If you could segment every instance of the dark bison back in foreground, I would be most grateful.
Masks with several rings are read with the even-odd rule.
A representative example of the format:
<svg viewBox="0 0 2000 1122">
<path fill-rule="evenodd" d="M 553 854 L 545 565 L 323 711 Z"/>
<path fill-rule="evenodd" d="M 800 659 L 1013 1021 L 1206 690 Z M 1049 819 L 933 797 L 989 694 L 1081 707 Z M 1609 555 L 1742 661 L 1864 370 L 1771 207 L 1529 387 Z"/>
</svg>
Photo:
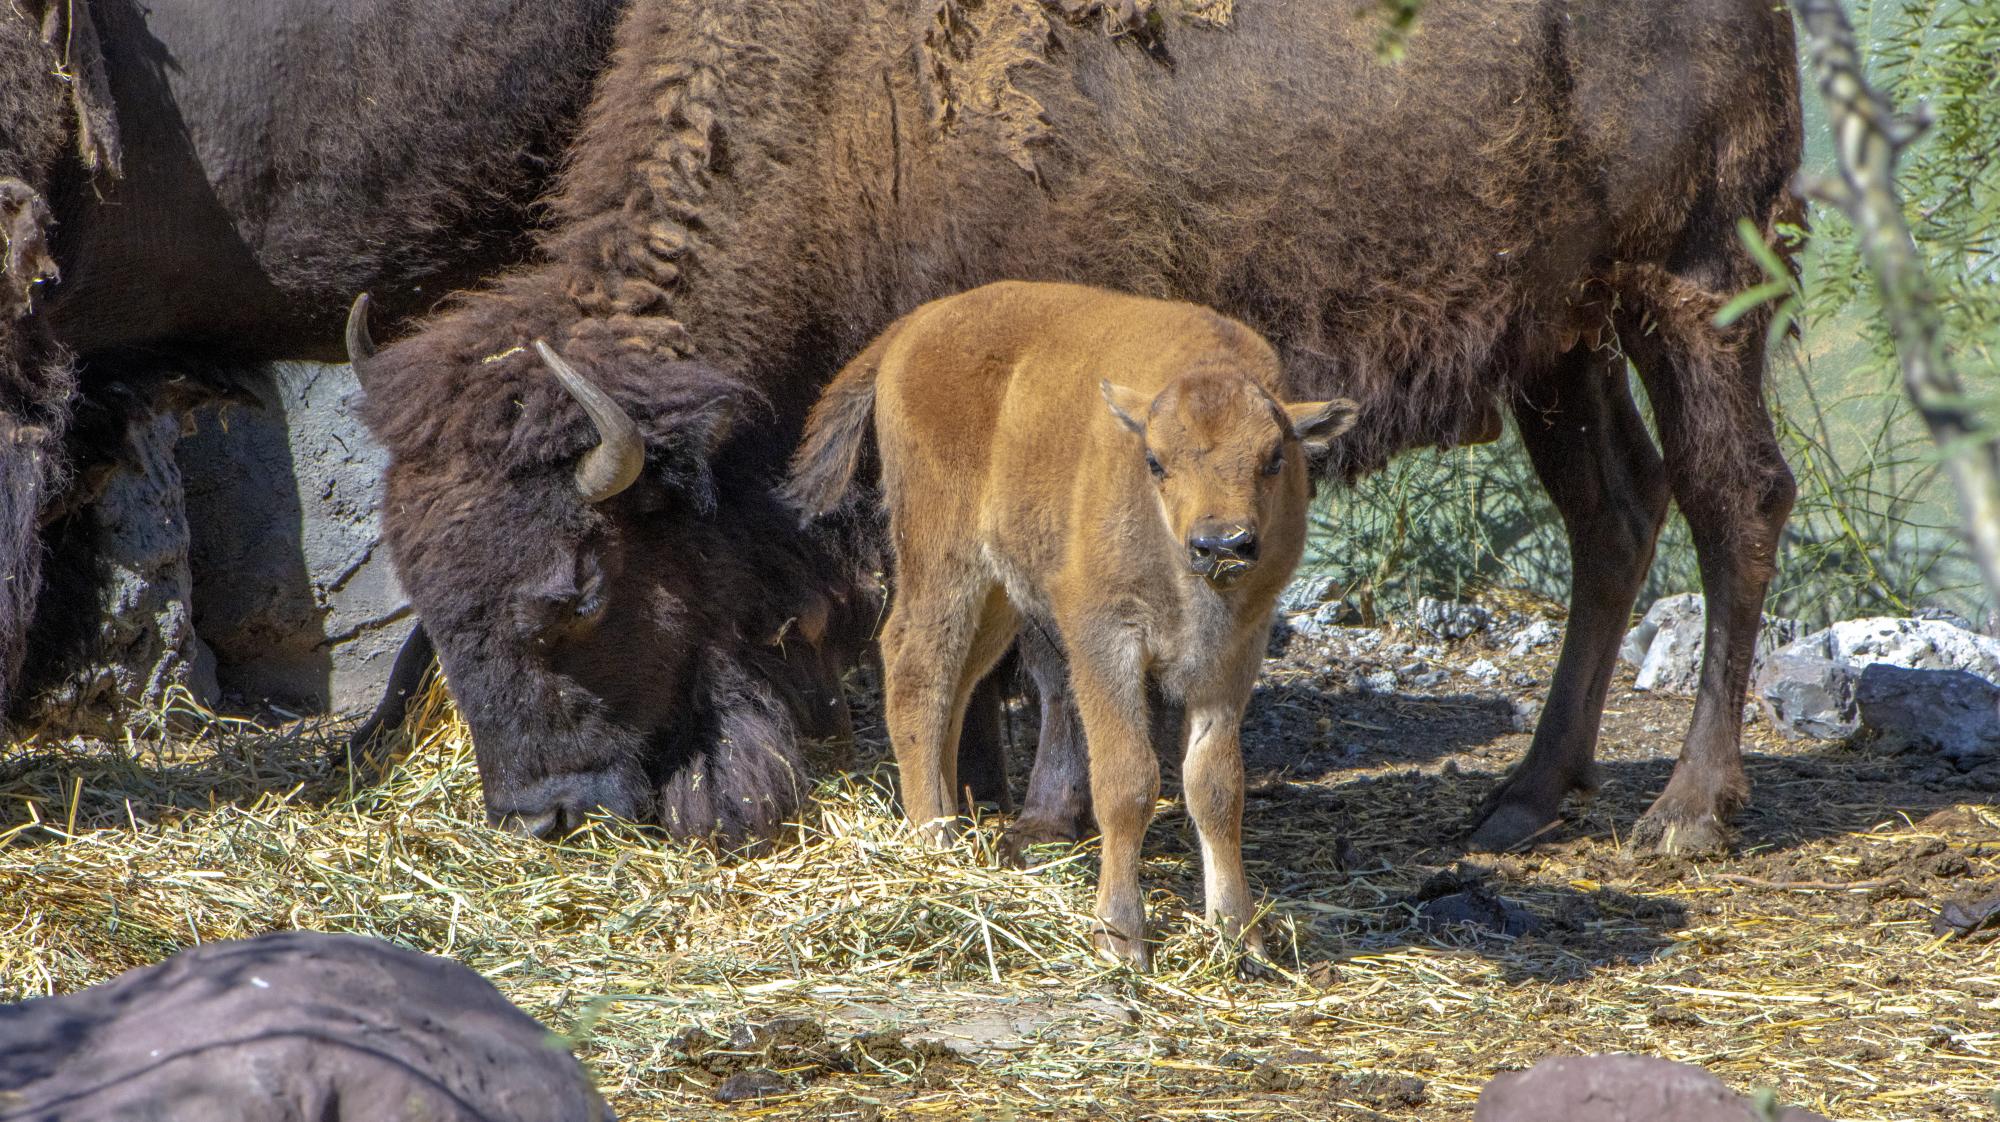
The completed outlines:
<svg viewBox="0 0 2000 1122">
<path fill-rule="evenodd" d="M 458 963 L 356 936 L 283 931 L 246 940 L 206 944 L 78 992 L 0 1007 L 0 1118 L 13 1122 L 125 1120 L 152 1122 L 373 1122 L 396 1119 L 448 1122 L 608 1122 L 612 1115 L 565 1046 L 477 974 Z"/>
<path fill-rule="evenodd" d="M 540 832 L 601 807 L 690 831 L 765 830 L 796 801 L 796 730 L 784 701 L 814 681 L 798 664 L 844 613 L 840 544 L 796 532 L 769 492 L 818 386 L 875 332 L 919 302 L 998 278 L 1061 279 L 1208 303 L 1249 322 L 1277 343 L 1297 398 L 1354 397 L 1361 418 L 1326 470 L 1350 478 L 1405 448 L 1484 434 L 1509 409 L 1568 526 L 1577 567 L 1570 633 L 1529 757 L 1490 802 L 1475 842 L 1508 846 L 1553 821 L 1566 794 L 1592 784 L 1595 734 L 1616 648 L 1671 495 L 1694 527 L 1711 614 L 1702 691 L 1679 768 L 1639 833 L 1663 849 L 1713 846 L 1745 792 L 1738 746 L 1742 690 L 1775 540 L 1794 493 L 1762 403 L 1761 316 L 1721 330 L 1712 314 L 1759 273 L 1736 237 L 1740 219 L 1774 240 L 1801 145 L 1794 42 L 1784 7 L 1753 0 L 1679 3 L 1433 0 L 1402 63 L 1383 63 L 1366 6 L 1242 1 L 1226 19 L 1161 4 L 1153 21 L 1116 37 L 1040 2 L 635 0 L 560 184 L 539 256 L 362 364 L 371 426 L 391 451 L 387 537 L 474 732 L 489 813 Z M 618 408 L 588 415 L 535 341 L 544 340 Z M 1657 452 L 1624 388 L 1625 353 L 1645 377 L 1664 445 Z"/>
</svg>

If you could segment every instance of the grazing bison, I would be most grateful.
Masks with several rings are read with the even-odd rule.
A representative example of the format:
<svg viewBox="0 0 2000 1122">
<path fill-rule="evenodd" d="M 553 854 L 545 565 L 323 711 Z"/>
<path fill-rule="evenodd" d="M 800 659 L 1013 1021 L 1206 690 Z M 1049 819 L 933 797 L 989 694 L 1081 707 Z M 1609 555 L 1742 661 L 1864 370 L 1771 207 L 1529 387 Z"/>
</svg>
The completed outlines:
<svg viewBox="0 0 2000 1122">
<path fill-rule="evenodd" d="M 1281 405 L 1278 355 L 1248 327 L 1203 308 L 1068 285 L 1006 282 L 926 305 L 898 321 L 836 377 L 810 415 L 787 495 L 810 518 L 845 506 L 872 423 L 894 558 L 894 599 L 882 637 L 885 715 L 910 819 L 934 829 L 957 815 L 956 740 L 968 697 L 1024 627 L 1053 628 L 1065 652 L 1087 742 L 1092 800 L 1104 845 L 1093 941 L 1106 957 L 1149 967 L 1138 861 L 1161 781 L 1148 724 L 1148 679 L 1186 709 L 1185 788 L 1203 852 L 1207 919 L 1261 954 L 1240 848 L 1244 784 L 1239 729 L 1267 644 L 1276 598 L 1303 553 L 1311 488 L 1305 460 L 1353 423 L 1348 400 Z"/>
<path fill-rule="evenodd" d="M 0 555 L 0 715 L 33 686 L 58 679 L 90 602 L 79 605 L 77 583 L 40 580 L 44 548 L 91 497 L 92 465 L 120 443 L 134 413 L 177 407 L 235 388 L 230 369 L 275 358 L 334 359 L 342 354 L 342 314 L 356 290 L 370 290 L 388 322 L 398 322 L 529 252 L 535 201 L 548 191 L 609 50 L 623 0 L 572 0 L 534 5 L 482 0 L 422 7 L 380 0 L 317 6 L 289 0 L 190 0 L 148 9 L 129 0 L 0 4 Z M 828 680 L 825 658 L 800 636 L 825 624 L 802 616 L 787 635 L 792 662 L 820 660 L 814 683 Z M 755 696 L 754 677 L 715 670 L 710 686 Z M 838 727 L 842 713 L 821 704 L 802 714 L 816 727 Z M 992 745 L 997 731 L 989 698 L 973 746 Z M 400 668 L 417 670 L 427 660 L 421 634 Z M 803 585 L 809 574 L 789 569 L 772 581 Z M 743 524 L 743 548 L 754 549 L 756 527 Z M 686 691 L 687 683 L 668 679 L 658 692 Z"/>
<path fill-rule="evenodd" d="M 474 731 L 489 811 L 538 830 L 573 821 L 591 808 L 748 830 L 770 822 L 792 796 L 793 734 L 781 698 L 799 687 L 793 652 L 844 614 L 846 535 L 798 531 L 771 493 L 819 385 L 884 326 L 923 301 L 1000 278 L 1067 280 L 1212 304 L 1270 337 L 1286 368 L 1288 398 L 1354 398 L 1358 422 L 1322 468 L 1336 478 L 1372 471 L 1399 450 L 1478 435 L 1509 409 L 1567 525 L 1577 567 L 1567 643 L 1528 757 L 1488 801 L 1472 841 L 1493 848 L 1521 843 L 1556 819 L 1565 796 L 1594 784 L 1594 740 L 1616 649 L 1671 496 L 1693 527 L 1711 613 L 1700 697 L 1678 769 L 1636 836 L 1662 851 L 1712 847 L 1746 792 L 1739 750 L 1741 699 L 1774 545 L 1794 492 L 1763 405 L 1762 313 L 1722 329 L 1712 313 L 1760 274 L 1735 229 L 1745 219 L 1767 240 L 1798 211 L 1788 188 L 1802 144 L 1793 35 L 1784 7 L 1752 0 L 1574 5 L 1556 0 L 1434 0 L 1400 63 L 1377 58 L 1372 14 L 1341 4 L 1162 5 L 1128 35 L 1036 2 L 633 0 L 556 193 L 536 260 L 471 294 L 362 364 L 370 424 L 391 453 L 386 538 Z M 599 424 L 534 345 L 538 338 L 624 415 Z M 1657 451 L 1625 387 L 1628 354 L 1647 384 L 1663 446 Z M 608 457 L 632 483 L 616 493 L 579 467 Z M 1075 822 L 1076 806 L 1029 806 L 1028 820 Z"/>
</svg>

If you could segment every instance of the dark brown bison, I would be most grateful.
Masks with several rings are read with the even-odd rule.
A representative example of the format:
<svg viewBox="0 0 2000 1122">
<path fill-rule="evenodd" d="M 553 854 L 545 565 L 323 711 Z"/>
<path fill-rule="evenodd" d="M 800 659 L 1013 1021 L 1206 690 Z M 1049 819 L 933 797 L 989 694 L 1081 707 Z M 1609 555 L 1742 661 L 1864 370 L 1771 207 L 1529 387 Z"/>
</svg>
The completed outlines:
<svg viewBox="0 0 2000 1122">
<path fill-rule="evenodd" d="M 1802 143 L 1792 29 L 1783 7 L 1751 0 L 1576 5 L 1550 0 L 1434 0 L 1400 64 L 1377 58 L 1375 16 L 1345 4 L 1157 5 L 1124 35 L 1033 0 L 633 1 L 555 195 L 536 261 L 498 279 L 361 364 L 371 426 L 392 453 L 387 539 L 473 728 L 490 813 L 538 831 L 562 827 L 596 806 L 689 830 L 756 831 L 796 798 L 795 699 L 824 687 L 824 652 L 853 598 L 842 536 L 797 532 L 771 492 L 818 385 L 894 317 L 928 299 L 999 278 L 1062 279 L 1210 304 L 1247 321 L 1278 345 L 1293 398 L 1353 397 L 1359 424 L 1322 467 L 1335 478 L 1372 471 L 1400 449 L 1463 439 L 1509 409 L 1566 522 L 1577 562 L 1569 637 L 1529 756 L 1487 803 L 1472 841 L 1493 848 L 1529 839 L 1593 781 L 1593 745 L 1616 648 L 1671 496 L 1694 528 L 1711 614 L 1702 690 L 1679 768 L 1637 835 L 1663 851 L 1712 847 L 1747 792 L 1739 755 L 1740 705 L 1774 544 L 1794 492 L 1762 403 L 1761 317 L 1719 329 L 1712 313 L 1759 273 L 1735 232 L 1745 218 L 1766 236 L 1796 209 L 1787 187 Z M 1627 355 L 1645 378 L 1664 446 L 1657 452 L 1624 386 Z M 1075 806 L 1029 807 L 1029 821 L 1075 820 Z M 1050 738 L 1075 779 L 1075 738 Z"/>
</svg>

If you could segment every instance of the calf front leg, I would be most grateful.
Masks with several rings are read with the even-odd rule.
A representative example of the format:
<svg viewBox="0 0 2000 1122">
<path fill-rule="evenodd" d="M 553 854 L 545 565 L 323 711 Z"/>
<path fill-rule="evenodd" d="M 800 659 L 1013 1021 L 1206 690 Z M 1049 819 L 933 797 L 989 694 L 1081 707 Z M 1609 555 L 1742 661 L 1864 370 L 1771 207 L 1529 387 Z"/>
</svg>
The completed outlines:
<svg viewBox="0 0 2000 1122">
<path fill-rule="evenodd" d="M 1203 857 L 1205 918 L 1227 937 L 1240 941 L 1244 950 L 1257 957 L 1263 954 L 1262 934 L 1253 924 L 1253 904 L 1241 853 L 1244 771 L 1240 743 L 1240 729 L 1248 691 L 1211 701 L 1190 701 L 1186 710 L 1187 742 L 1183 765 L 1183 785 L 1189 814 L 1197 830 Z"/>
<path fill-rule="evenodd" d="M 1145 938 L 1144 904 L 1138 880 L 1141 846 L 1160 790 L 1160 772 L 1149 737 L 1143 666 L 1134 643 L 1122 651 L 1073 650 L 1071 679 L 1089 750 L 1089 774 L 1093 809 L 1102 838 L 1099 888 L 1093 942 L 1101 956 L 1143 970 L 1150 970 L 1150 951 Z"/>
</svg>

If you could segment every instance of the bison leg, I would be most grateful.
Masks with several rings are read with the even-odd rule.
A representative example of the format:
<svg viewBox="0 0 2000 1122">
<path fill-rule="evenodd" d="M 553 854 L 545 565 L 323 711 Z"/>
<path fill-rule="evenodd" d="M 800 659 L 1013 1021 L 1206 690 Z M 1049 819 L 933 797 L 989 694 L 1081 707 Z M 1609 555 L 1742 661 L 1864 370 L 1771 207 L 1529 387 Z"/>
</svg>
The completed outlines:
<svg viewBox="0 0 2000 1122">
<path fill-rule="evenodd" d="M 1777 541 L 1796 494 L 1794 480 L 1782 457 L 1762 393 L 1764 323 L 1755 317 L 1727 338 L 1711 322 L 1712 311 L 1724 295 L 1757 279 L 1748 263 L 1704 293 L 1706 299 L 1679 299 L 1677 316 L 1664 299 L 1642 306 L 1651 323 L 1620 323 L 1620 334 L 1645 380 L 1661 436 L 1675 501 L 1692 531 L 1707 608 L 1703 663 L 1695 708 L 1681 754 L 1667 788 L 1638 823 L 1631 845 L 1665 854 L 1711 852 L 1727 846 L 1726 822 L 1747 801 L 1748 787 L 1740 750 L 1742 711 L 1766 589 L 1773 573 Z"/>
<path fill-rule="evenodd" d="M 1080 717 L 1070 696 L 1067 662 L 1060 647 L 1044 624 L 1031 624 L 1021 631 L 1019 654 L 1035 686 L 1041 712 L 1036 750 L 1022 813 L 1004 833 L 999 845 L 1002 860 L 1017 866 L 1025 863 L 1025 850 L 1036 844 L 1079 842 L 1088 833 L 1091 812 L 1089 763 Z"/>
<path fill-rule="evenodd" d="M 1007 746 L 1003 727 L 1004 695 L 1001 684 L 1008 676 L 1009 663 L 1004 660 L 1002 664 L 982 680 L 970 696 L 959 741 L 958 758 L 958 782 L 971 805 L 992 804 L 1004 812 L 1013 809 L 1007 774 Z"/>
<path fill-rule="evenodd" d="M 1121 628 L 1112 623 L 1100 629 L 1066 628 L 1065 633 L 1097 636 L 1093 645 L 1072 649 L 1071 679 L 1091 758 L 1089 770 L 1092 804 L 1102 837 L 1099 885 L 1093 941 L 1101 956 L 1146 971 L 1150 966 L 1150 951 L 1145 938 L 1145 913 L 1139 878 L 1141 847 L 1160 789 L 1160 767 L 1148 733 L 1149 711 L 1137 643 L 1122 641 Z"/>
<path fill-rule="evenodd" d="M 1532 380 L 1515 406 L 1516 421 L 1533 465 L 1564 520 L 1573 562 L 1569 625 L 1543 712 L 1525 760 L 1486 801 L 1469 843 L 1473 848 L 1500 852 L 1526 843 L 1556 820 L 1564 798 L 1572 791 L 1588 792 L 1596 786 L 1594 751 L 1607 690 L 1635 598 L 1648 570 L 1667 506 L 1668 488 L 1659 455 L 1630 396 L 1621 358 L 1579 346 L 1560 358 L 1546 376 Z"/>
<path fill-rule="evenodd" d="M 1012 642 L 1012 612 L 999 588 L 967 574 L 945 572 L 906 562 L 881 640 L 884 669 L 884 715 L 899 771 L 905 814 L 933 840 L 941 842 L 958 815 L 957 748 L 971 694 Z"/>
<path fill-rule="evenodd" d="M 1242 856 L 1244 769 L 1240 740 L 1242 720 L 1265 644 L 1261 639 L 1242 661 L 1246 672 L 1221 695 L 1189 700 L 1186 709 L 1186 748 L 1181 772 L 1187 808 L 1198 834 L 1203 859 L 1205 918 L 1227 937 L 1239 940 L 1244 951 L 1258 959 L 1264 954 L 1261 934 L 1252 923 L 1254 908 Z M 1245 970 L 1256 969 L 1246 962 Z"/>
</svg>

